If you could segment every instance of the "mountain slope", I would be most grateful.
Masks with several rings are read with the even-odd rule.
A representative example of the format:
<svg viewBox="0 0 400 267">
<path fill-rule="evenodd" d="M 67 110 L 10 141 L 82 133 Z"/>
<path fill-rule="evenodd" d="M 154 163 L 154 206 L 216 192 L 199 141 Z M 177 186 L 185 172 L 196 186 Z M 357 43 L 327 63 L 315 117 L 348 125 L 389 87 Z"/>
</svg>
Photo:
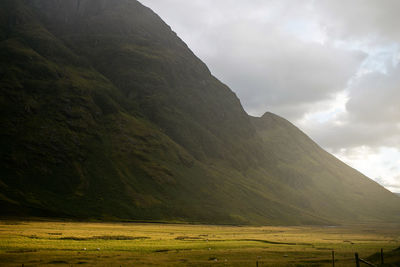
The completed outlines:
<svg viewBox="0 0 400 267">
<path fill-rule="evenodd" d="M 398 205 L 394 195 L 357 171 L 349 167 L 322 149 L 307 136 L 285 119 L 271 113 L 266 113 L 260 118 L 252 118 L 259 134 L 263 138 L 265 149 L 270 149 L 273 153 L 274 160 L 278 159 L 278 163 L 268 169 L 274 172 L 276 176 L 284 179 L 284 183 L 299 189 L 306 198 L 304 202 L 309 204 L 308 208 L 325 217 L 350 219 L 355 218 L 360 221 L 365 221 L 373 214 L 378 218 L 392 216 L 391 211 L 396 212 Z"/>
<path fill-rule="evenodd" d="M 2 0 L 1 5 L 0 77 L 1 93 L 1 156 L 0 201 L 2 214 L 114 219 L 185 221 L 216 223 L 283 224 L 321 224 L 371 220 L 384 221 L 400 220 L 400 199 L 325 152 L 291 124 L 283 119 L 268 113 L 261 118 L 252 118 L 246 114 L 234 93 L 210 74 L 208 69 L 155 13 L 133 0 L 100 1 L 92 0 Z"/>
</svg>

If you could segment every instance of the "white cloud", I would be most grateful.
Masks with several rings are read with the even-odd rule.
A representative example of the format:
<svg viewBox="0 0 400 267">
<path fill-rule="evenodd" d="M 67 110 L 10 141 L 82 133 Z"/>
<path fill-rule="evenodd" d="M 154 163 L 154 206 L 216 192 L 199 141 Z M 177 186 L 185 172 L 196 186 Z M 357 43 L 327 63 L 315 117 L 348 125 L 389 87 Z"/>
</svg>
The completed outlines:
<svg viewBox="0 0 400 267">
<path fill-rule="evenodd" d="M 314 1 L 315 7 L 318 11 L 320 24 L 324 24 L 329 34 L 338 39 L 357 40 L 361 40 L 370 44 L 382 44 L 393 41 L 400 42 L 400 32 L 398 31 L 399 19 L 398 12 L 400 9 L 400 2 L 396 0 L 386 0 L 382 1 L 370 0 L 354 0 L 350 1 L 342 0 L 324 0 L 320 1 Z"/>
<path fill-rule="evenodd" d="M 347 109 L 351 116 L 353 121 L 359 121 L 376 125 L 397 123 L 400 119 L 400 107 L 399 103 L 400 97 L 400 65 L 394 68 L 388 63 L 386 74 L 379 72 L 373 72 L 366 74 L 355 84 L 350 92 L 350 99 L 347 105 Z"/>
</svg>

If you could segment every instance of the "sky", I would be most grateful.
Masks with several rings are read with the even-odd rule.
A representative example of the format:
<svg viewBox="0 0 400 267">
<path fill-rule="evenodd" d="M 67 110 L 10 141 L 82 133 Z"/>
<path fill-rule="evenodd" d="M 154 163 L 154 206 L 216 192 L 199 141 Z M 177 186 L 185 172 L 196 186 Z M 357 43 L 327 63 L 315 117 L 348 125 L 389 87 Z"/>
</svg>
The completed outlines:
<svg viewBox="0 0 400 267">
<path fill-rule="evenodd" d="M 346 163 L 394 192 L 400 192 L 400 32 L 398 28 L 400 24 L 400 1 L 396 0 L 249 0 L 245 1 L 227 0 L 139 0 L 145 5 L 153 9 L 208 66 L 213 75 L 229 86 L 237 95 L 246 111 L 252 116 L 260 116 L 269 111 L 284 117 L 300 128 L 322 147 Z"/>
</svg>

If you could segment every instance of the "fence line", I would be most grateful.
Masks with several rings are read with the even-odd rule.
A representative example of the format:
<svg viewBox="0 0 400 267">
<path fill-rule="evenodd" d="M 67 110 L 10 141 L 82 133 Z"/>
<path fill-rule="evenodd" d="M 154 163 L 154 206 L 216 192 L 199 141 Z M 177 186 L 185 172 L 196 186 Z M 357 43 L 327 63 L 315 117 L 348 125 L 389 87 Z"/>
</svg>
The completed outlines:
<svg viewBox="0 0 400 267">
<path fill-rule="evenodd" d="M 360 263 L 363 263 L 369 266 L 374 267 L 378 267 L 379 265 L 376 265 L 372 263 L 367 261 L 367 260 L 360 258 L 358 253 L 356 251 L 355 255 L 356 267 L 360 267 Z M 384 261 L 383 250 L 381 247 L 380 254 L 380 265 L 382 265 L 384 264 Z"/>
</svg>

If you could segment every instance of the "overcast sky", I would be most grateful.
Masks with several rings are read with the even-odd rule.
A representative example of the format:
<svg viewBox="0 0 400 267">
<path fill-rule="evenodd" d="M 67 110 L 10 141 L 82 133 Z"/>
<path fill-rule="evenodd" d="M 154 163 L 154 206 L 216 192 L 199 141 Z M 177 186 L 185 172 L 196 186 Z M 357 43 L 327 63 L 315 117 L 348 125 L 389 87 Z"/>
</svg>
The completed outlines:
<svg viewBox="0 0 400 267">
<path fill-rule="evenodd" d="M 268 110 L 288 119 L 304 131 L 321 146 L 347 163 L 394 192 L 400 192 L 400 18 L 400 1 L 396 0 L 255 0 L 240 1 L 230 0 L 140 0 L 143 4 L 154 10 L 168 24 L 209 67 L 212 73 L 235 92 L 250 115 L 260 116 Z"/>
</svg>

